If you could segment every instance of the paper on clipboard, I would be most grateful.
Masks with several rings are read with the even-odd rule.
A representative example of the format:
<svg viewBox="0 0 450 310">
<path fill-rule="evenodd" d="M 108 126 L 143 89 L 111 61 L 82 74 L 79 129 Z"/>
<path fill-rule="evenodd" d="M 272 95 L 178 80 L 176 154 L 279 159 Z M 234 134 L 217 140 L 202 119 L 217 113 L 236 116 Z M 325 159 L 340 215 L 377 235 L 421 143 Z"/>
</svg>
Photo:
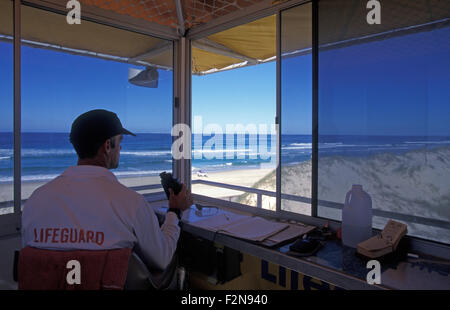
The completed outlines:
<svg viewBox="0 0 450 310">
<path fill-rule="evenodd" d="M 280 232 L 289 227 L 289 224 L 269 221 L 260 217 L 253 217 L 245 215 L 241 215 L 232 213 L 222 213 L 207 219 L 191 223 L 191 225 L 203 228 L 209 230 L 222 233 L 243 239 L 260 242 L 269 237 Z"/>
<path fill-rule="evenodd" d="M 315 226 L 311 226 L 294 224 L 289 224 L 288 228 L 280 232 L 269 237 L 262 242 L 261 241 L 261 245 L 272 247 L 287 241 L 292 240 L 301 236 L 308 233 L 314 229 L 315 229 Z"/>
</svg>

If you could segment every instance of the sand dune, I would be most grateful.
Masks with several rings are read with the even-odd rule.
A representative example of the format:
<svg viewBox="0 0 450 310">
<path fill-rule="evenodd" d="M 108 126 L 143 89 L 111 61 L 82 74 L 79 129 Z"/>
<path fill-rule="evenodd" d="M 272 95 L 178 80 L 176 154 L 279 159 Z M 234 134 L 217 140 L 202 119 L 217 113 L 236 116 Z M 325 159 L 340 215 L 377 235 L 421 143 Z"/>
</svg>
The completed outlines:
<svg viewBox="0 0 450 310">
<path fill-rule="evenodd" d="M 334 156 L 319 158 L 318 179 L 319 177 L 318 189 L 319 199 L 333 202 L 344 203 L 345 195 L 353 184 L 362 184 L 365 191 L 371 195 L 374 209 L 383 210 L 428 218 L 450 221 L 450 148 L 435 148 L 437 149 L 411 151 L 401 155 L 389 154 L 381 154 L 369 157 L 350 157 Z M 311 197 L 311 161 L 295 165 L 282 167 L 282 193 L 306 197 Z M 450 243 L 450 230 L 435 228 L 422 225 L 408 223 L 408 229 L 411 234 L 444 242 Z M 282 200 L 282 208 L 289 211 L 306 214 L 310 214 L 310 207 L 306 204 Z M 254 187 L 271 191 L 275 191 L 276 185 L 276 177 L 274 172 L 259 181 Z M 319 216 L 341 220 L 341 211 L 319 206 Z M 251 205 L 255 203 L 253 195 L 242 195 L 240 202 Z M 388 219 L 375 217 L 373 221 L 375 227 L 383 228 Z M 263 207 L 274 203 L 274 198 L 263 197 Z"/>
</svg>

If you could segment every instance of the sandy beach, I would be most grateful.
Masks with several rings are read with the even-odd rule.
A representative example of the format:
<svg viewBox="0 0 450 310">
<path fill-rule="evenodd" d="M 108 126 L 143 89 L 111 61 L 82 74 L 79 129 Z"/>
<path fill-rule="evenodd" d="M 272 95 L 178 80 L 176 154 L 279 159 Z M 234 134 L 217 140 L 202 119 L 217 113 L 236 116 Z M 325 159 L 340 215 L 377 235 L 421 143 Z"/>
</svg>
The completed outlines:
<svg viewBox="0 0 450 310">
<path fill-rule="evenodd" d="M 192 180 L 203 180 L 247 187 L 251 187 L 259 181 L 271 173 L 275 169 L 271 168 L 264 168 L 260 169 L 251 169 L 233 170 L 217 172 L 212 172 L 207 174 L 207 177 L 201 177 L 194 173 L 192 175 Z M 201 184 L 192 184 L 192 193 L 198 194 L 216 198 L 229 199 L 244 194 L 244 192 Z"/>
<path fill-rule="evenodd" d="M 256 183 L 270 173 L 273 169 L 263 168 L 265 169 L 249 169 L 235 170 L 212 172 L 208 172 L 206 177 L 199 177 L 194 171 L 192 174 L 192 180 L 198 180 L 198 179 L 248 187 L 252 187 Z M 193 193 L 211 197 L 229 199 L 229 197 L 238 196 L 244 194 L 243 192 L 200 184 L 195 184 L 191 187 Z M 118 180 L 123 184 L 130 187 L 154 184 L 160 184 L 160 180 L 159 176 L 146 176 L 142 177 L 123 177 Z M 26 199 L 29 198 L 32 192 L 49 181 L 37 181 L 35 182 L 22 182 L 22 199 Z M 13 183 L 0 183 L 0 203 L 8 201 L 12 201 L 13 195 Z M 138 192 L 144 194 L 159 191 L 162 189 L 154 189 L 152 190 L 144 190 Z"/>
</svg>

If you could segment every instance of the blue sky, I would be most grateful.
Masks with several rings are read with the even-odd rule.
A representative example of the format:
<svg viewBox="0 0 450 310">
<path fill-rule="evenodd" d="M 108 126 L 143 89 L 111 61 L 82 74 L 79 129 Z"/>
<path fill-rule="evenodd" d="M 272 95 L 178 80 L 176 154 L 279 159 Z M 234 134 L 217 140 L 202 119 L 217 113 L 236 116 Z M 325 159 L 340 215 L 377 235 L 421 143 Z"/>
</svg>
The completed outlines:
<svg viewBox="0 0 450 310">
<path fill-rule="evenodd" d="M 406 135 L 450 135 L 450 27 L 442 29 L 320 53 L 319 96 L 319 129 L 321 134 Z M 27 47 L 22 48 L 22 131 L 43 131 L 68 132 L 73 119 L 78 115 L 90 109 L 103 108 L 117 112 L 125 127 L 137 132 L 170 132 L 172 116 L 172 71 L 161 71 L 158 89 L 151 89 L 134 86 L 127 82 L 129 65 L 125 64 Z M 202 115 L 203 124 L 216 123 L 225 128 L 226 123 L 259 124 L 272 124 L 276 113 L 275 62 L 203 76 L 193 76 L 193 116 Z M 283 133 L 296 134 L 311 134 L 311 55 L 282 60 L 282 115 Z M 0 131 L 12 131 L 12 45 L 0 41 Z"/>
<path fill-rule="evenodd" d="M 192 95 L 193 109 L 192 113 L 193 117 L 198 116 L 202 116 L 203 126 L 209 123 L 217 124 L 225 130 L 226 124 L 254 124 L 258 126 L 260 124 L 273 124 L 275 119 L 276 111 L 276 62 L 271 62 L 255 66 L 216 73 L 204 76 L 193 76 L 192 81 Z"/>
<path fill-rule="evenodd" d="M 386 135 L 450 135 L 450 26 L 437 30 L 413 34 L 401 37 L 349 47 L 322 53 L 319 58 L 320 65 L 319 76 L 319 131 L 323 134 L 335 133 L 339 134 Z"/>
<path fill-rule="evenodd" d="M 69 132 L 71 124 L 78 115 L 91 109 L 103 108 L 117 113 L 123 124 L 127 129 L 137 132 L 170 132 L 172 116 L 172 72 L 163 70 L 159 71 L 159 87 L 155 89 L 139 87 L 128 83 L 128 69 L 131 65 L 93 58 L 72 55 L 24 46 L 22 50 L 22 131 Z M 0 119 L 0 131 L 10 131 L 12 127 L 12 95 L 12 49 L 5 43 L 0 42 L 0 97 L 2 101 Z"/>
</svg>

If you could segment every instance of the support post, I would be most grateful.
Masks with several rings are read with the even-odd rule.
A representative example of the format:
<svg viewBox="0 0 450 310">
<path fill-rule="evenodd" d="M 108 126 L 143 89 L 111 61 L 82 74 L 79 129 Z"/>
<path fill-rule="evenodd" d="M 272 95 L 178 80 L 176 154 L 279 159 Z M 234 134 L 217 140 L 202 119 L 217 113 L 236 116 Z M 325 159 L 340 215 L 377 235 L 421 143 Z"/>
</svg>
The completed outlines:
<svg viewBox="0 0 450 310">
<path fill-rule="evenodd" d="M 14 213 L 17 217 L 16 228 L 19 232 L 21 228 L 21 0 L 14 0 L 13 26 L 14 38 L 13 48 L 14 58 L 13 62 L 14 70 L 14 123 L 13 127 L 14 139 L 14 191 Z"/>
</svg>

